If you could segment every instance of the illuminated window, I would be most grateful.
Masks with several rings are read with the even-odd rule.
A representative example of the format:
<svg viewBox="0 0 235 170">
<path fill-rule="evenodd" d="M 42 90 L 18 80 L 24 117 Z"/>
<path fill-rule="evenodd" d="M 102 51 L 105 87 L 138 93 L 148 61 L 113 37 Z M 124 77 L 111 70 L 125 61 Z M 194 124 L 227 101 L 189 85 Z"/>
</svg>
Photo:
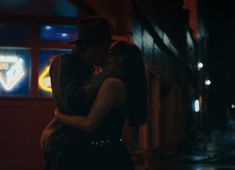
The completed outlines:
<svg viewBox="0 0 235 170">
<path fill-rule="evenodd" d="M 142 27 L 140 23 L 136 20 L 133 20 L 132 27 L 133 27 L 132 30 L 132 39 L 135 44 L 141 49 L 142 49 Z"/>
<path fill-rule="evenodd" d="M 144 30 L 143 39 L 143 49 L 144 57 L 149 60 L 151 61 L 153 56 L 153 48 L 154 42 L 152 37 L 147 30 Z"/>
<path fill-rule="evenodd" d="M 31 50 L 24 48 L 8 48 L 4 47 L 4 48 L 0 47 L 0 96 L 27 96 L 29 93 L 29 84 L 31 76 L 30 51 Z"/>
<path fill-rule="evenodd" d="M 69 41 L 77 39 L 77 26 L 73 25 L 52 25 L 48 24 L 50 25 L 42 25 L 40 28 L 40 38 L 41 40 L 58 41 Z"/>
<path fill-rule="evenodd" d="M 50 65 L 55 57 L 62 54 L 70 52 L 71 50 L 69 49 L 53 50 L 44 49 L 40 51 L 40 57 L 39 74 L 38 82 L 39 92 L 39 96 L 45 96 L 49 97 L 52 96 L 51 89 L 51 83 L 49 75 L 49 69 Z"/>
</svg>

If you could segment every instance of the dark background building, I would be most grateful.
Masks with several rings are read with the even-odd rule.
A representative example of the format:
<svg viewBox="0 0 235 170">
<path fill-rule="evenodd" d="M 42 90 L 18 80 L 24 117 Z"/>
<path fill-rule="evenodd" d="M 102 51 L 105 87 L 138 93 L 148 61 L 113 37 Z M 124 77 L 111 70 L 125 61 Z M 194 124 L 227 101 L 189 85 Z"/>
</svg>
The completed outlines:
<svg viewBox="0 0 235 170">
<path fill-rule="evenodd" d="M 208 93 L 208 110 L 211 117 L 211 127 L 219 129 L 224 128 L 226 123 L 228 119 L 227 113 L 228 109 L 232 111 L 231 105 L 235 102 L 235 93 L 234 89 L 235 81 L 233 75 L 235 71 L 235 57 L 234 47 L 235 37 L 235 24 L 234 20 L 235 18 L 233 6 L 232 1 L 226 0 L 222 2 L 216 1 L 206 0 L 208 1 L 199 1 L 200 6 L 200 10 L 202 22 L 207 31 L 206 37 L 207 55 L 202 59 L 205 61 L 207 69 L 206 70 L 207 74 L 210 78 L 212 83 L 209 89 L 207 89 Z"/>
</svg>

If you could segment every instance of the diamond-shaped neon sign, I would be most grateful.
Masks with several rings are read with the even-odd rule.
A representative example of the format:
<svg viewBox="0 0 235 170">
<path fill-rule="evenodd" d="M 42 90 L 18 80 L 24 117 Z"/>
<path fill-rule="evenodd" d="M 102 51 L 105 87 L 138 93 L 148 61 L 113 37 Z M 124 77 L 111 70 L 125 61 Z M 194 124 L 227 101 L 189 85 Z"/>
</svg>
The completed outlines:
<svg viewBox="0 0 235 170">
<path fill-rule="evenodd" d="M 4 55 L 0 55 L 0 84 L 3 88 L 4 90 L 9 91 L 13 89 L 21 81 L 25 74 L 24 67 L 24 63 L 23 59 L 16 56 Z"/>
</svg>

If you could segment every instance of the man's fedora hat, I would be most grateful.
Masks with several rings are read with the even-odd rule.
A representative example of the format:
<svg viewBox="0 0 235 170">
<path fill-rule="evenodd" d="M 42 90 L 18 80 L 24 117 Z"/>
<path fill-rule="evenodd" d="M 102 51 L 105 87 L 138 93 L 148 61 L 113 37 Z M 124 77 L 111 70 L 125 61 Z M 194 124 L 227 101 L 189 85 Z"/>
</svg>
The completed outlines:
<svg viewBox="0 0 235 170">
<path fill-rule="evenodd" d="M 109 21 L 107 18 L 100 16 L 95 16 L 86 18 L 80 20 L 78 24 L 78 39 L 68 43 L 71 44 L 79 44 L 85 42 L 107 42 L 112 41 L 112 36 L 110 28 Z"/>
</svg>

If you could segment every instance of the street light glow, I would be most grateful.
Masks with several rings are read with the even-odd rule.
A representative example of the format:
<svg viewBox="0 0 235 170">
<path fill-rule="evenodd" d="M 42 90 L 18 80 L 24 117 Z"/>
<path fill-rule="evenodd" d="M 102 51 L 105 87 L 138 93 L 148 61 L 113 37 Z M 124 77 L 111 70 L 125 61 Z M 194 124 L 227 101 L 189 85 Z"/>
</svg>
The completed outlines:
<svg viewBox="0 0 235 170">
<path fill-rule="evenodd" d="M 199 62 L 197 65 L 199 71 L 201 68 L 203 68 L 204 64 L 203 66 L 203 63 Z"/>
<path fill-rule="evenodd" d="M 211 81 L 210 80 L 206 80 L 205 83 L 205 85 L 209 86 L 210 84 L 211 86 Z"/>
<path fill-rule="evenodd" d="M 232 104 L 231 107 L 233 110 L 235 108 L 235 104 Z"/>
<path fill-rule="evenodd" d="M 194 101 L 194 110 L 195 112 L 199 112 L 200 110 L 200 103 L 198 99 Z"/>
</svg>

